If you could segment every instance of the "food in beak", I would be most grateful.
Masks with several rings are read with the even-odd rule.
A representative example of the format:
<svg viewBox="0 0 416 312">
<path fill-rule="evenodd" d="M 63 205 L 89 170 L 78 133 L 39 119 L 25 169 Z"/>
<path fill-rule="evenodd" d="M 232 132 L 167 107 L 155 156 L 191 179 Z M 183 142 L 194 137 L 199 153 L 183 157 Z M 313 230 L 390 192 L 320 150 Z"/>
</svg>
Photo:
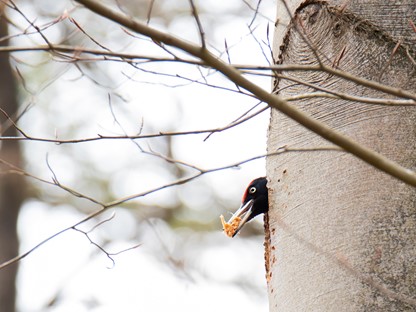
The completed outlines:
<svg viewBox="0 0 416 312">
<path fill-rule="evenodd" d="M 230 218 L 231 223 L 226 222 L 223 215 L 220 216 L 220 217 L 224 232 L 227 236 L 232 237 L 234 236 L 239 226 L 241 219 L 242 218 L 237 217 L 232 220 Z"/>
<path fill-rule="evenodd" d="M 254 200 L 249 200 L 249 201 L 241 206 L 232 216 L 227 223 L 225 220 L 222 214 L 220 217 L 223 228 L 225 234 L 230 237 L 234 237 L 247 221 L 250 216 L 252 212 L 251 210 L 253 206 L 254 202 Z"/>
</svg>

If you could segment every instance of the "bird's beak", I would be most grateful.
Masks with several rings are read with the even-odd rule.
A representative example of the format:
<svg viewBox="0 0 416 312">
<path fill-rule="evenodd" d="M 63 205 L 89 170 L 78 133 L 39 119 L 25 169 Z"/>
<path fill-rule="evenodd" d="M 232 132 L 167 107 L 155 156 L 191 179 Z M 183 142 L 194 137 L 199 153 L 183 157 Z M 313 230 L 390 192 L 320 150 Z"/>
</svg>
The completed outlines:
<svg viewBox="0 0 416 312">
<path fill-rule="evenodd" d="M 232 216 L 228 222 L 228 223 L 232 223 L 236 218 L 241 218 L 241 219 L 237 228 L 232 236 L 233 237 L 235 236 L 244 225 L 245 224 L 252 213 L 252 209 L 254 204 L 254 199 L 252 199 L 247 202 L 241 205 L 241 206 Z"/>
</svg>

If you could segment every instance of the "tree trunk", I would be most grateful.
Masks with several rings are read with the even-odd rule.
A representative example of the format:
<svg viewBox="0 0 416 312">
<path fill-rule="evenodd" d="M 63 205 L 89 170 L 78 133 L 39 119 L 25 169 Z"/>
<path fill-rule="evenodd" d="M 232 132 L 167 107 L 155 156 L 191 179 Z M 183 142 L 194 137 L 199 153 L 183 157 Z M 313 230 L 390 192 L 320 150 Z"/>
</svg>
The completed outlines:
<svg viewBox="0 0 416 312">
<path fill-rule="evenodd" d="M 9 260 L 17 255 L 18 251 L 17 222 L 18 212 L 24 196 L 23 177 L 9 172 L 10 168 L 0 162 L 0 263 Z M 0 108 L 12 118 L 16 118 L 17 112 L 17 90 L 9 61 L 9 55 L 6 53 L 0 53 Z M 13 264 L 0 271 L 0 312 L 11 312 L 15 311 L 15 302 L 16 292 L 15 285 L 17 269 L 17 265 Z M 17 166 L 21 165 L 21 155 L 18 141 L 9 141 L 5 140 L 0 142 L 0 159 Z M 4 115 L 0 113 L 0 132 L 1 136 L 17 136 L 17 131 Z M 4 3 L 0 5 L 0 38 L 2 38 L 0 45 L 7 46 L 9 41 L 3 39 L 8 35 L 6 18 L 4 16 Z"/>
<path fill-rule="evenodd" d="M 272 153 L 284 145 L 288 149 L 304 149 L 308 150 L 284 153 L 267 159 L 268 182 L 270 203 L 266 237 L 266 263 L 271 311 L 416 311 L 416 190 L 344 152 L 319 149 L 331 144 L 273 109 L 269 129 L 268 152 Z M 297 10 L 300 1 L 287 1 L 291 16 L 282 3 L 278 3 L 278 20 L 281 24 L 276 29 L 274 52 L 277 63 L 290 64 L 319 65 L 318 56 L 322 62 L 357 76 L 415 92 L 416 80 L 414 61 L 416 34 L 408 20 L 416 21 L 416 6 L 413 0 L 397 4 L 388 0 L 381 6 L 378 1 L 331 1 L 331 7 L 323 2 L 304 4 Z M 416 106 L 402 106 L 374 105 L 329 98 L 315 98 L 292 102 L 315 118 L 410 169 L 416 169 Z M 322 72 L 310 71 L 286 71 L 279 74 L 329 89 L 357 96 L 375 98 L 389 98 L 385 94 Z M 314 92 L 313 88 L 281 78 L 276 80 L 274 91 L 285 97 Z"/>
</svg>

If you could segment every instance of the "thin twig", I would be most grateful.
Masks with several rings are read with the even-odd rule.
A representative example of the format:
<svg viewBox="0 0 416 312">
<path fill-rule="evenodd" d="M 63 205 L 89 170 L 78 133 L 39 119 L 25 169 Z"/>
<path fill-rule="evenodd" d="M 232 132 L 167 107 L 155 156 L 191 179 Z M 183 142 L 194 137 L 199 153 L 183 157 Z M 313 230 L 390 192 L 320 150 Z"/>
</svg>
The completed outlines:
<svg viewBox="0 0 416 312">
<path fill-rule="evenodd" d="M 238 64 L 229 64 L 237 70 L 264 71 L 323 71 L 372 89 L 396 96 L 416 100 L 416 94 L 410 91 L 392 87 L 354 75 L 338 69 L 333 68 L 324 64 L 320 65 L 279 64 L 271 66 L 254 66 Z M 119 58 L 119 61 L 125 62 L 127 60 L 143 60 L 147 62 L 180 62 L 192 65 L 205 65 L 203 61 L 194 60 L 190 59 L 158 57 L 150 56 L 107 51 L 61 45 L 52 45 L 54 51 L 65 52 L 65 53 L 101 55 L 106 58 L 94 59 L 82 59 L 78 57 L 73 60 L 80 61 L 118 61 L 113 58 Z M 35 51 L 51 51 L 50 46 L 24 47 L 8 46 L 10 47 L 0 47 L 0 53 Z"/>
<path fill-rule="evenodd" d="M 61 230 L 46 238 L 27 251 L 15 257 L 0 264 L 0 270 L 23 259 L 40 247 L 65 232 L 76 229 L 81 232 L 77 227 L 82 224 L 98 216 L 108 209 L 138 198 L 157 192 L 161 190 L 176 186 L 181 185 L 198 178 L 203 175 L 228 169 L 236 168 L 246 163 L 267 157 L 274 157 L 284 153 L 303 152 L 320 152 L 324 151 L 333 152 L 345 152 L 345 151 L 335 146 L 327 146 L 311 148 L 293 148 L 286 146 L 282 146 L 272 153 L 260 155 L 220 167 L 205 170 L 201 170 L 197 173 L 191 176 L 179 179 L 167 184 L 139 193 L 130 195 L 110 202 L 105 204 L 98 201 L 85 195 L 79 196 L 92 202 L 101 207 L 99 209 L 91 213 L 75 223 Z M 57 184 L 40 178 L 33 175 L 1 159 L 0 158 L 0 163 L 7 165 L 12 169 L 9 173 L 14 173 L 24 175 L 50 185 L 58 186 L 60 188 L 72 194 L 77 194 L 77 192 L 66 187 L 61 184 Z"/>
<path fill-rule="evenodd" d="M 47 142 L 57 144 L 70 144 L 85 143 L 94 141 L 105 140 L 133 140 L 153 138 L 171 136 L 183 136 L 187 135 L 210 134 L 221 132 L 230 129 L 247 121 L 261 113 L 268 108 L 265 108 L 243 119 L 239 119 L 225 126 L 216 128 L 199 130 L 195 130 L 175 132 L 166 132 L 160 131 L 159 133 L 147 134 L 141 134 L 140 130 L 138 134 L 132 135 L 127 134 L 116 136 L 111 136 L 99 135 L 95 137 L 86 138 L 78 139 L 61 139 L 55 138 L 51 139 L 40 137 L 35 137 L 31 136 L 26 133 L 11 120 L 13 122 L 13 126 L 22 134 L 22 137 L 0 137 L 0 141 L 25 140 L 43 142 Z M 0 107 L 0 111 L 9 119 L 11 118 Z"/>
<path fill-rule="evenodd" d="M 320 121 L 309 116 L 301 110 L 285 101 L 278 95 L 272 94 L 244 77 L 241 72 L 221 60 L 206 49 L 202 49 L 197 45 L 153 28 L 130 17 L 128 17 L 95 0 L 75 0 L 92 11 L 138 33 L 182 50 L 194 56 L 199 58 L 207 65 L 216 69 L 226 76 L 231 81 L 239 85 L 243 88 L 254 94 L 258 99 L 267 103 L 272 107 L 280 111 L 305 127 L 331 142 L 341 147 L 363 161 L 388 174 L 412 186 L 416 186 L 416 176 L 415 172 L 404 167 L 358 142 L 328 126 Z M 362 81 L 364 86 L 374 86 L 375 82 L 370 82 L 364 79 L 353 77 L 349 73 L 340 72 L 327 66 L 321 65 L 320 70 L 325 70 L 331 73 L 342 74 L 345 79 L 351 78 Z M 378 84 L 381 90 L 386 87 L 382 85 Z M 406 92 L 402 92 L 402 96 L 406 96 Z"/>
<path fill-rule="evenodd" d="M 235 124 L 244 122 L 249 120 L 270 108 L 267 106 L 262 108 L 256 112 L 250 115 L 248 115 L 251 111 L 255 109 L 256 107 L 262 103 L 263 102 L 259 102 L 241 115 L 226 126 L 223 128 L 228 127 L 226 128 L 231 127 Z M 219 131 L 212 131 L 214 132 L 210 132 L 204 139 L 204 141 L 207 141 L 214 133 L 221 132 Z"/>
<path fill-rule="evenodd" d="M 400 39 L 396 44 L 392 51 L 390 56 L 388 60 L 384 65 L 378 77 L 378 81 L 380 81 L 383 75 L 390 65 L 396 53 L 400 46 L 401 46 L 402 42 Z"/>
<path fill-rule="evenodd" d="M 205 34 L 204 30 L 203 29 L 202 24 L 200 20 L 199 15 L 196 8 L 195 4 L 193 0 L 189 0 L 191 7 L 192 11 L 192 15 L 193 15 L 198 27 L 200 37 L 201 45 L 203 49 L 206 49 Z"/>
<path fill-rule="evenodd" d="M 80 229 L 76 226 L 73 226 L 72 229 L 83 234 L 87 238 L 90 243 L 96 247 L 108 257 L 112 263 L 112 266 L 107 268 L 113 268 L 115 265 L 115 261 L 113 257 L 113 256 L 118 255 L 127 251 L 132 250 L 141 246 L 141 244 L 137 244 L 131 247 L 124 249 L 121 250 L 117 252 L 108 252 L 104 247 L 97 243 L 90 237 L 90 233 L 92 232 L 100 226 L 107 222 L 112 221 L 115 215 L 115 212 L 113 212 L 110 217 L 107 218 L 99 222 L 90 229 L 91 230 L 85 231 Z"/>
<path fill-rule="evenodd" d="M 318 98 L 327 98 L 340 99 L 367 104 L 375 105 L 398 106 L 416 106 L 416 101 L 412 100 L 400 100 L 388 99 L 368 98 L 364 97 L 352 96 L 344 93 L 340 93 L 331 91 L 327 93 L 325 92 L 316 92 L 300 94 L 293 96 L 284 97 L 285 100 L 290 101 L 295 101 L 303 99 Z"/>
<path fill-rule="evenodd" d="M 263 0 L 258 0 L 256 7 L 256 8 L 252 9 L 254 10 L 254 14 L 252 19 L 248 26 L 250 29 L 255 20 L 259 12 L 260 5 L 262 1 Z M 243 0 L 244 4 L 245 2 L 251 9 L 251 7 L 247 1 Z"/>
<path fill-rule="evenodd" d="M 149 6 L 149 8 L 147 12 L 146 24 L 149 25 L 151 18 L 154 5 L 155 1 L 156 0 L 151 0 Z"/>
</svg>

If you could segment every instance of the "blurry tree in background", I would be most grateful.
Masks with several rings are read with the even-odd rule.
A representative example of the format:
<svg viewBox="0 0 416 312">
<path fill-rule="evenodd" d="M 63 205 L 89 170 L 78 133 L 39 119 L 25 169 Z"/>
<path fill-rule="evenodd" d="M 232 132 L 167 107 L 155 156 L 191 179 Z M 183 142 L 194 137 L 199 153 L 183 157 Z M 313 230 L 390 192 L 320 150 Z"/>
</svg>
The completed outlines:
<svg viewBox="0 0 416 312">
<path fill-rule="evenodd" d="M 408 162 L 405 168 L 355 141 L 320 122 L 316 112 L 303 112 L 320 106 L 309 104 L 327 99 L 364 107 L 400 106 L 413 111 L 416 97 L 413 93 L 366 80 L 341 70 L 347 50 L 342 47 L 323 53 L 302 29 L 315 21 L 316 13 L 297 24 L 289 24 L 299 3 L 278 2 L 278 10 L 292 13 L 275 21 L 276 3 L 264 1 L 104 1 L 83 0 L 71 1 L 5 1 L 9 31 L 10 47 L 0 49 L 4 57 L 10 52 L 19 86 L 20 107 L 18 112 L 4 110 L 2 125 L 14 133 L 1 132 L 2 148 L 8 143 L 22 143 L 24 162 L 10 165 L 2 151 L 2 174 L 14 173 L 15 178 L 26 175 L 28 184 L 27 198 L 22 206 L 19 227 L 22 243 L 20 256 L 0 265 L 1 271 L 21 260 L 18 285 L 21 310 L 63 309 L 77 311 L 105 307 L 109 310 L 154 310 L 177 309 L 193 311 L 232 310 L 247 311 L 267 309 L 266 282 L 261 264 L 263 229 L 254 221 L 244 228 L 239 238 L 231 240 L 220 233 L 219 215 L 237 208 L 242 191 L 250 179 L 264 174 L 268 112 L 270 107 L 290 118 L 285 130 L 290 138 L 293 129 L 308 129 L 327 140 L 311 141 L 295 134 L 295 142 L 277 139 L 277 129 L 271 126 L 268 154 L 268 175 L 273 198 L 292 195 L 290 188 L 298 182 L 309 183 L 310 179 L 284 180 L 288 171 L 280 170 L 298 156 L 311 162 L 311 154 L 351 156 L 358 165 L 399 179 L 410 188 L 416 186 L 416 177 Z M 280 219 L 282 212 L 275 209 L 283 200 L 272 204 L 273 213 L 266 236 L 266 264 L 271 310 L 278 299 L 274 290 L 279 281 L 278 237 L 292 237 L 295 244 L 317 255 L 318 263 L 329 259 L 336 272 L 341 267 L 353 278 L 378 290 L 385 284 L 372 283 L 346 261 L 334 261 L 336 249 L 324 251 L 313 237 L 303 237 Z M 350 89 L 334 89 L 331 78 L 378 91 L 353 93 Z M 199 292 L 187 291 L 181 301 L 175 278 L 198 285 Z M 269 37 L 274 26 L 286 28 L 281 34 L 273 56 Z M 399 53 L 414 61 L 414 51 L 397 46 L 391 54 Z M 293 47 L 285 36 L 288 24 L 291 35 L 296 37 L 302 48 Z M 270 92 L 271 77 L 278 77 L 277 95 Z M 277 58 L 296 56 L 301 51 L 301 59 L 286 63 Z M 96 271 L 104 257 L 111 272 Z M 411 302 L 412 298 L 391 297 L 391 290 L 386 290 L 381 296 Z M 341 37 L 344 24 L 334 24 L 334 36 Z M 302 52 L 310 51 L 311 63 L 303 64 Z M 125 268 L 125 279 L 116 279 L 112 274 Z M 326 184 L 316 172 L 314 187 Z M 321 173 L 323 158 L 318 157 L 316 168 Z M 325 88 L 317 82 L 318 75 L 324 75 Z M 306 186 L 296 192 L 300 203 Z M 308 280 L 296 289 L 315 285 Z M 288 184 L 281 192 L 276 184 L 283 182 Z M 342 114 L 336 115 L 335 121 L 344 121 Z M 303 222 L 312 220 L 304 216 L 297 219 Z M 346 229 L 336 223 L 335 230 Z M 307 259 L 306 252 L 296 258 Z M 289 295 L 282 300 L 297 300 Z M 312 145 L 302 145 L 303 139 Z"/>
<path fill-rule="evenodd" d="M 18 252 L 17 221 L 18 213 L 25 196 L 25 189 L 23 176 L 10 172 L 12 168 L 7 166 L 4 162 L 11 166 L 21 167 L 22 163 L 19 142 L 15 140 L 7 141 L 1 141 L 0 150 L 1 159 L 0 168 L 1 175 L 0 182 L 0 262 L 4 262 L 17 256 Z M 13 73 L 9 61 L 9 53 L 0 53 L 0 108 L 8 115 L 1 114 L 0 119 L 0 130 L 1 136 L 10 137 L 14 137 L 18 136 L 17 129 L 7 120 L 6 115 L 11 116 L 14 120 L 18 120 L 18 109 L 17 90 Z M 0 271 L 0 311 L 14 311 L 15 300 L 16 292 L 14 287 L 16 278 L 17 266 L 17 262 Z M 0 35 L 1 41 L 0 46 L 7 47 L 9 41 L 8 36 L 7 20 L 5 16 L 5 4 L 0 2 Z"/>
</svg>

